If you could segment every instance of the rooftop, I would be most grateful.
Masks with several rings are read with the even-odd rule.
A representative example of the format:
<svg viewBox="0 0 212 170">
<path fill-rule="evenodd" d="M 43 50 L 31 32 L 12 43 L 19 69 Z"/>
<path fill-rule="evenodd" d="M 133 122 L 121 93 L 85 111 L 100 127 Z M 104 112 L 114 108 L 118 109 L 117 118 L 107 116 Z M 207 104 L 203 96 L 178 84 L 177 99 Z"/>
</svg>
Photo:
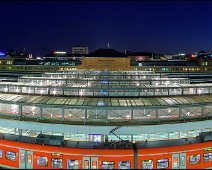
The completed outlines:
<svg viewBox="0 0 212 170">
<path fill-rule="evenodd" d="M 110 48 L 105 48 L 107 49 L 99 49 L 90 53 L 87 55 L 85 56 L 88 57 L 128 57 L 122 53 L 119 52 L 115 50 Z"/>
</svg>

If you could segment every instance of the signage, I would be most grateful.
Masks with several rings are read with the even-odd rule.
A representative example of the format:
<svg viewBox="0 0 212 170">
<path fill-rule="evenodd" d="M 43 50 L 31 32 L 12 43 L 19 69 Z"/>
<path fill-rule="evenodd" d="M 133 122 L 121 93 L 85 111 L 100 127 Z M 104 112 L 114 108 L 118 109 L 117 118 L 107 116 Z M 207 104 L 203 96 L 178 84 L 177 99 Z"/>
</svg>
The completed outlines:
<svg viewBox="0 0 212 170">
<path fill-rule="evenodd" d="M 54 51 L 54 54 L 66 54 L 66 52 L 62 52 Z"/>
<path fill-rule="evenodd" d="M 202 150 L 207 151 L 212 151 L 212 148 L 205 148 Z"/>
<path fill-rule="evenodd" d="M 58 153 L 53 153 L 50 155 L 55 156 L 64 156 L 62 154 Z"/>
</svg>

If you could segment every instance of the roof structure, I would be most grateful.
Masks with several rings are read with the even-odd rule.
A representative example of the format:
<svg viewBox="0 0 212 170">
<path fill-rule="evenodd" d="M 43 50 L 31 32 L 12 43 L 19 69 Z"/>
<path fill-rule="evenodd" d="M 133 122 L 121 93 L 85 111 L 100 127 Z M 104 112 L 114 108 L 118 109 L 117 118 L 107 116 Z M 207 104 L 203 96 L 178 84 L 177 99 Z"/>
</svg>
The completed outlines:
<svg viewBox="0 0 212 170">
<path fill-rule="evenodd" d="M 110 48 L 105 48 L 107 49 L 99 49 L 90 53 L 87 55 L 85 56 L 88 57 L 116 57 L 114 58 L 119 57 L 128 57 L 122 53 L 119 52 L 115 50 Z"/>
</svg>

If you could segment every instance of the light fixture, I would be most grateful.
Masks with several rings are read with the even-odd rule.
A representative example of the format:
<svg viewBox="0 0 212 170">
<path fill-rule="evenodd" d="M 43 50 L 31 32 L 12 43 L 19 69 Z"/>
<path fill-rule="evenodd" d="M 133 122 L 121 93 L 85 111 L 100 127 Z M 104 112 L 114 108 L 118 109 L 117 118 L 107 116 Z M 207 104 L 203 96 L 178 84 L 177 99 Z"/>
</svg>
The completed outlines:
<svg viewBox="0 0 212 170">
<path fill-rule="evenodd" d="M 8 90 L 7 86 L 6 88 L 5 86 L 4 91 L 7 92 Z"/>
<path fill-rule="evenodd" d="M 54 88 L 53 93 L 54 96 L 57 92 Z"/>
</svg>

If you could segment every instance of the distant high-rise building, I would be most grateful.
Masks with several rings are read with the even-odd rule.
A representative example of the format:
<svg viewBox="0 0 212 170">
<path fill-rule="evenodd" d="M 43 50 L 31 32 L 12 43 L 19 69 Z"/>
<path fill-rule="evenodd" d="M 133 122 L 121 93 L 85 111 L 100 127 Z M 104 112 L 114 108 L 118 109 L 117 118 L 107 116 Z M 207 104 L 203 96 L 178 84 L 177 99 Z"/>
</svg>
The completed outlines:
<svg viewBox="0 0 212 170">
<path fill-rule="evenodd" d="M 89 52 L 88 47 L 84 46 L 75 46 L 73 47 L 72 48 L 72 54 L 88 54 Z"/>
</svg>

